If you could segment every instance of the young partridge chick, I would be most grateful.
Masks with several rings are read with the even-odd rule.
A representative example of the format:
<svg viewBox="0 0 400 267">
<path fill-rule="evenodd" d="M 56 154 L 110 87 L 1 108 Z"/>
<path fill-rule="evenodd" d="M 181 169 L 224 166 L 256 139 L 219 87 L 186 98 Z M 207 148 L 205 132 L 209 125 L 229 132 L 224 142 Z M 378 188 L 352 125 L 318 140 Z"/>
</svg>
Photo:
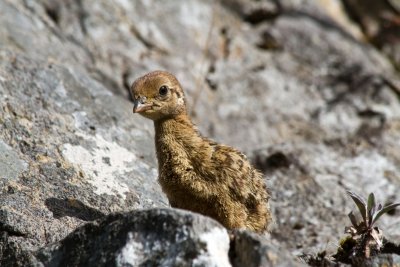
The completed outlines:
<svg viewBox="0 0 400 267">
<path fill-rule="evenodd" d="M 254 169 L 243 154 L 233 148 L 218 144 L 201 136 L 187 114 L 186 103 L 183 90 L 177 79 L 170 73 L 163 71 L 154 71 L 139 78 L 132 84 L 131 91 L 134 102 L 133 112 L 141 115 L 154 121 L 155 131 L 155 140 L 159 169 L 159 181 L 163 190 L 167 196 L 172 207 L 194 211 L 213 218 L 229 229 L 246 228 L 253 231 L 262 232 L 266 230 L 271 218 L 269 207 L 267 202 L 269 197 L 261 173 Z"/>
</svg>

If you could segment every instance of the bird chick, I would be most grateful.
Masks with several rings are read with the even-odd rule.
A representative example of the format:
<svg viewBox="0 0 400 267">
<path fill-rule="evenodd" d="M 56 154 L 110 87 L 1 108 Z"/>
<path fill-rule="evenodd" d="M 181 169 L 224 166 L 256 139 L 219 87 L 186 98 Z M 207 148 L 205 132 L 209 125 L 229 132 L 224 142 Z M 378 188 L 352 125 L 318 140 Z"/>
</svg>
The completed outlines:
<svg viewBox="0 0 400 267">
<path fill-rule="evenodd" d="M 269 196 L 261 173 L 254 169 L 243 154 L 231 147 L 218 144 L 201 136 L 188 116 L 184 92 L 178 80 L 170 73 L 163 71 L 154 71 L 137 79 L 131 86 L 131 94 L 134 101 L 133 112 L 143 116 L 154 121 L 155 131 L 155 141 L 159 171 L 159 182 L 172 207 L 193 211 L 213 218 L 229 229 L 245 228 L 257 232 L 264 232 L 271 220 L 271 216 L 268 203 Z"/>
</svg>

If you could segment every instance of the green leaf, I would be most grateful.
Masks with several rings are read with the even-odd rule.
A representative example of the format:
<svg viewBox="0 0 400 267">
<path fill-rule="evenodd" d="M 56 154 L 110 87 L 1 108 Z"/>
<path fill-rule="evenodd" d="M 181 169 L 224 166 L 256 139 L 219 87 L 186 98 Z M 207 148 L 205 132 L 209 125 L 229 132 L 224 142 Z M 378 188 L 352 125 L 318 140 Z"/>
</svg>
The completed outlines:
<svg viewBox="0 0 400 267">
<path fill-rule="evenodd" d="M 347 190 L 348 195 L 351 197 L 357 206 L 361 214 L 364 221 L 365 222 L 367 221 L 366 204 L 363 198 L 360 197 L 360 196 L 353 192 L 349 190 Z"/>
<path fill-rule="evenodd" d="M 373 193 L 370 193 L 368 198 L 367 205 L 368 223 L 369 224 L 371 225 L 372 223 L 372 218 L 375 212 L 376 206 L 375 201 L 375 197 Z"/>
<path fill-rule="evenodd" d="M 350 219 L 350 220 L 354 227 L 355 228 L 357 229 L 358 227 L 357 219 L 356 218 L 354 214 L 353 215 L 353 211 L 351 211 L 348 215 L 348 216 Z"/>
<path fill-rule="evenodd" d="M 400 206 L 400 203 L 394 203 L 386 206 L 377 213 L 376 216 L 375 215 L 371 224 L 372 225 L 384 214 L 392 210 L 398 206 Z"/>
</svg>

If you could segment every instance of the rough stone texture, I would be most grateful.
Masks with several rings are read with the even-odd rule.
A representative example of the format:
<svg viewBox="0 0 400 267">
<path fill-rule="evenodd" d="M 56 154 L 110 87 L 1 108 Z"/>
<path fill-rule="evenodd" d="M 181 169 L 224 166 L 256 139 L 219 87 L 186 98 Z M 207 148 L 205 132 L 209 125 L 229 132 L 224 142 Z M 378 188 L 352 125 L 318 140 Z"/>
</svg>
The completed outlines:
<svg viewBox="0 0 400 267">
<path fill-rule="evenodd" d="M 360 25 L 367 38 L 384 53 L 387 55 L 397 69 L 400 70 L 400 2 L 397 0 L 385 0 L 381 1 L 365 0 L 352 0 L 343 2 L 353 20 L 357 21 Z"/>
<path fill-rule="evenodd" d="M 275 240 L 268 236 L 263 236 L 250 232 L 241 230 L 243 231 L 234 231 L 234 238 L 231 244 L 230 256 L 233 267 L 240 267 L 244 266 L 249 267 L 278 266 L 282 267 L 287 266 L 306 266 L 306 264 L 298 259 L 296 262 L 287 251 L 282 248 Z"/>
<path fill-rule="evenodd" d="M 265 172 L 272 196 L 271 205 L 276 219 L 272 229 L 270 251 L 288 250 L 280 256 L 289 262 L 296 256 L 326 250 L 333 253 L 348 221 L 346 214 L 354 207 L 344 190 L 350 189 L 364 196 L 373 191 L 381 203 L 400 201 L 397 190 L 400 186 L 400 77 L 388 55 L 362 40 L 362 30 L 348 18 L 340 1 L 272 0 L 257 1 L 225 0 L 151 1 L 55 0 L 0 0 L 0 264 L 18 259 L 26 263 L 35 261 L 32 253 L 54 242 L 59 242 L 83 223 L 104 217 L 108 213 L 169 206 L 158 184 L 151 122 L 132 114 L 127 88 L 134 79 L 150 70 L 165 69 L 175 73 L 187 92 L 191 112 L 202 133 L 219 141 L 239 148 L 252 157 L 256 165 Z M 400 237 L 399 211 L 382 217 L 380 227 L 391 239 Z"/>
<path fill-rule="evenodd" d="M 163 209 L 136 211 L 124 214 L 111 215 L 100 222 L 86 225 L 73 232 L 60 242 L 40 250 L 36 256 L 45 266 L 217 266 L 226 267 L 231 266 L 228 259 L 229 241 L 228 233 L 221 225 L 207 217 L 197 215 L 184 211 L 179 211 Z"/>
<path fill-rule="evenodd" d="M 20 174 L 25 170 L 27 166 L 26 162 L 25 162 L 20 159 L 19 160 L 18 154 L 14 151 L 7 145 L 4 143 L 0 141 L 0 178 L 5 179 L 13 180 L 17 179 Z"/>
</svg>

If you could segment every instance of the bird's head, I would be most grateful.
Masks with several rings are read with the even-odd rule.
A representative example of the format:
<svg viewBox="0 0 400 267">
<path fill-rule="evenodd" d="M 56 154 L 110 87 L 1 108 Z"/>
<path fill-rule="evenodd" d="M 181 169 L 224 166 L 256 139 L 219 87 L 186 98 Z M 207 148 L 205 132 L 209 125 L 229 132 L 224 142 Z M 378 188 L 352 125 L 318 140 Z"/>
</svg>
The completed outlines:
<svg viewBox="0 0 400 267">
<path fill-rule="evenodd" d="M 155 121 L 158 120 L 176 116 L 186 112 L 185 100 L 183 91 L 177 79 L 170 73 L 163 71 L 153 71 L 139 78 L 132 84 L 130 92 L 134 102 L 133 112 Z"/>
</svg>

